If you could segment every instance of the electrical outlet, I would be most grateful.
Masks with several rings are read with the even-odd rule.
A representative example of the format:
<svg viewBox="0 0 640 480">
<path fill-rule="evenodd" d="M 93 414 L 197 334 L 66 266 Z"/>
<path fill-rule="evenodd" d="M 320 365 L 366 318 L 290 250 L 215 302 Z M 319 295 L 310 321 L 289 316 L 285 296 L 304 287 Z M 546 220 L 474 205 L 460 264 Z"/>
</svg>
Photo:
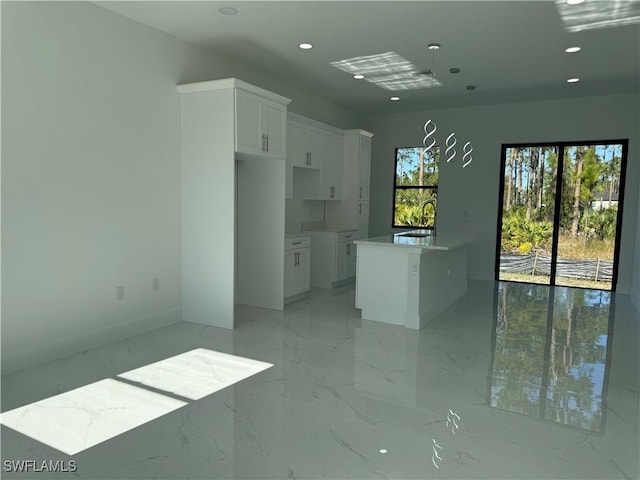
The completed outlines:
<svg viewBox="0 0 640 480">
<path fill-rule="evenodd" d="M 152 290 L 155 291 L 159 291 L 160 289 L 160 281 L 159 277 L 154 277 L 152 280 Z"/>
<path fill-rule="evenodd" d="M 122 300 L 124 299 L 125 291 L 125 287 L 121 285 L 116 287 L 116 299 L 118 300 Z"/>
</svg>

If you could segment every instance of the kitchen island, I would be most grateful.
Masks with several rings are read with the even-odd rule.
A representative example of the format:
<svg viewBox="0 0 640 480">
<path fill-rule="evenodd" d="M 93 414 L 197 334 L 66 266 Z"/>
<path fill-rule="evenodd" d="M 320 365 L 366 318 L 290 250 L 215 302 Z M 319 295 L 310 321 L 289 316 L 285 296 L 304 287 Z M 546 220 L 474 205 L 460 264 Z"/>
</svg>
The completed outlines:
<svg viewBox="0 0 640 480">
<path fill-rule="evenodd" d="M 416 230 L 366 239 L 356 240 L 357 250 L 356 285 L 356 307 L 362 309 L 361 318 L 405 326 L 409 328 L 420 329 L 464 294 L 467 290 L 467 247 L 471 242 L 464 238 L 432 236 L 428 231 Z"/>
</svg>

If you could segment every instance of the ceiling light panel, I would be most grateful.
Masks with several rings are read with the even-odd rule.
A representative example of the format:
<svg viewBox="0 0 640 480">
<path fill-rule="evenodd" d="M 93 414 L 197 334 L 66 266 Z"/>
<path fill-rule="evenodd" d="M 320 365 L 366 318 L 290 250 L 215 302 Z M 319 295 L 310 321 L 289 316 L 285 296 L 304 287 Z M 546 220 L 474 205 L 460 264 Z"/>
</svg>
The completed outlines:
<svg viewBox="0 0 640 480">
<path fill-rule="evenodd" d="M 634 0 L 624 0 L 594 1 L 577 4 L 569 4 L 564 0 L 556 0 L 556 6 L 564 24 L 566 29 L 571 32 L 577 32 L 583 30 L 605 28 L 640 23 L 640 1 Z"/>
<path fill-rule="evenodd" d="M 385 52 L 387 53 L 357 57 L 331 62 L 333 66 L 345 72 L 352 74 L 364 75 L 366 80 L 382 88 L 389 90 L 403 90 L 429 88 L 442 85 L 432 77 L 420 75 L 417 68 L 410 62 L 394 52 Z"/>
</svg>

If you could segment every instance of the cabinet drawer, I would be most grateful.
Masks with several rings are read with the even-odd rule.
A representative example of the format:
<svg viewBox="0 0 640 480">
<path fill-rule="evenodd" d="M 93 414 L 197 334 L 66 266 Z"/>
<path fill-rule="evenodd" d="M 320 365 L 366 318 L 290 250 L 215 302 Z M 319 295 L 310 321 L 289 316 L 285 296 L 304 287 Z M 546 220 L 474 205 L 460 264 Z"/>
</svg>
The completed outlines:
<svg viewBox="0 0 640 480">
<path fill-rule="evenodd" d="M 297 249 L 310 247 L 311 241 L 310 237 L 293 237 L 295 238 L 285 239 L 285 250 Z"/>
<path fill-rule="evenodd" d="M 338 233 L 336 241 L 339 242 L 350 241 L 357 240 L 358 238 L 358 231 L 354 230 L 355 231 L 342 232 Z"/>
</svg>

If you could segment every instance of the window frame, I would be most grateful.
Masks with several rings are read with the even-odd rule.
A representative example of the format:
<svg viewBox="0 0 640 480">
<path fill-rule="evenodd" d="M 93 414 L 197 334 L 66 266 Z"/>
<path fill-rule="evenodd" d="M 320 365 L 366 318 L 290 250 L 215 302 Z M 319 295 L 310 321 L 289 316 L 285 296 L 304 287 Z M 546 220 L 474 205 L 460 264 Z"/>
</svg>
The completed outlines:
<svg viewBox="0 0 640 480">
<path fill-rule="evenodd" d="M 398 179 L 397 172 L 399 156 L 398 155 L 398 150 L 420 149 L 425 147 L 421 145 L 420 146 L 400 147 L 396 147 L 394 150 L 394 164 L 393 187 L 391 221 L 391 229 L 414 229 L 435 230 L 435 218 L 433 226 L 420 226 L 396 225 L 396 202 L 398 190 L 421 190 L 433 192 L 436 201 L 434 209 L 437 217 L 438 195 L 438 184 L 433 185 L 409 186 L 398 185 Z M 437 144 L 429 150 L 436 149 L 438 152 L 436 165 L 438 176 L 438 182 L 439 184 L 440 166 L 440 148 Z"/>
</svg>

